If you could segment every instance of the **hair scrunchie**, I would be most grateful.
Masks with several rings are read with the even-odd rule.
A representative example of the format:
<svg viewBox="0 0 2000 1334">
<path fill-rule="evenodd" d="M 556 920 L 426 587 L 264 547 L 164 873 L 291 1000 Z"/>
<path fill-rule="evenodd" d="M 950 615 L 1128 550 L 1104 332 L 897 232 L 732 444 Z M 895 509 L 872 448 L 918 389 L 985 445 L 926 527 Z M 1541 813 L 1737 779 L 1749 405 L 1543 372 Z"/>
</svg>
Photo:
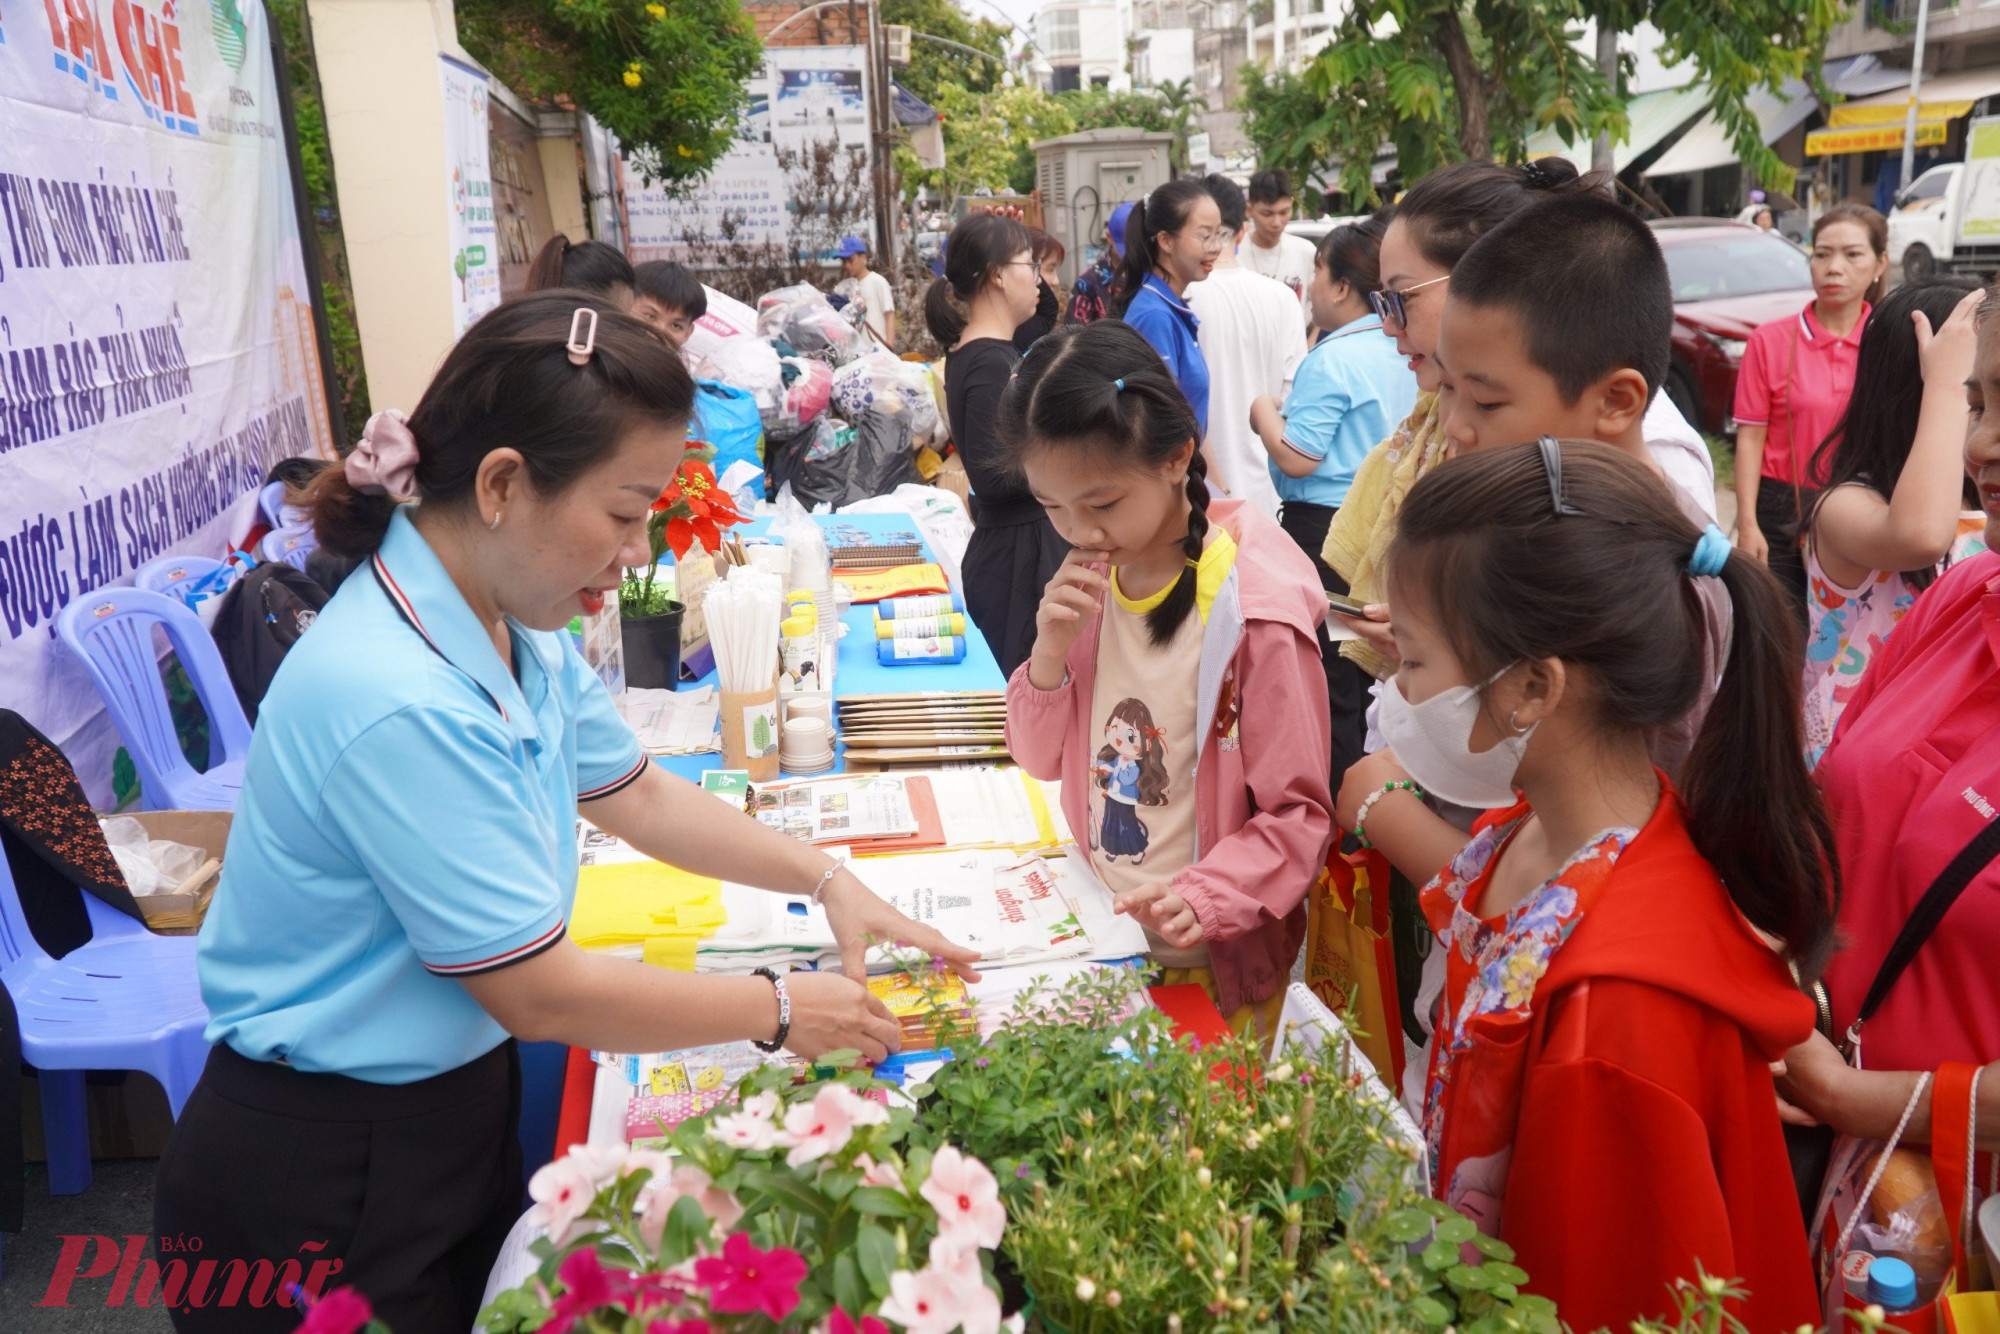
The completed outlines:
<svg viewBox="0 0 2000 1334">
<path fill-rule="evenodd" d="M 419 446 L 408 427 L 406 414 L 397 409 L 385 409 L 370 416 L 360 440 L 345 461 L 344 470 L 347 481 L 357 491 L 365 494 L 404 497 L 415 495 L 414 475 L 419 461 Z"/>
<path fill-rule="evenodd" d="M 1731 553 L 1731 545 L 1727 537 L 1717 525 L 1711 523 L 1706 527 L 1694 547 L 1688 562 L 1688 572 L 1697 577 L 1713 577 L 1721 575 Z"/>
</svg>

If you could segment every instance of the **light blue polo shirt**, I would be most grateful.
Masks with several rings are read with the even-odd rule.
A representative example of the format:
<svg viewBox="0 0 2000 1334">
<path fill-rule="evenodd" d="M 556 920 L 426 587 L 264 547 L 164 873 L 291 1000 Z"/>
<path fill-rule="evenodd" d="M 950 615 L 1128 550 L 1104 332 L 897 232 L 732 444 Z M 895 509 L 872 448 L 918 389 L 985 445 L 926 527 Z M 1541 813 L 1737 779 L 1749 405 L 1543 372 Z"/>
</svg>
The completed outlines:
<svg viewBox="0 0 2000 1334">
<path fill-rule="evenodd" d="M 221 880 L 199 939 L 199 977 L 211 1017 L 205 1036 L 248 1057 L 385 1084 L 407 1083 L 461 1067 L 508 1037 L 456 979 L 521 961 L 561 941 L 576 890 L 576 803 L 616 791 L 641 776 L 648 761 L 602 685 L 565 635 L 512 626 L 513 674 L 403 506 L 377 556 L 351 576 L 284 660 L 260 709 Z"/>
<path fill-rule="evenodd" d="M 1273 462 L 1269 471 L 1281 500 L 1337 507 L 1343 502 L 1362 461 L 1411 412 L 1418 390 L 1415 376 L 1382 329 L 1380 319 L 1371 313 L 1330 332 L 1311 350 L 1296 371 L 1283 409 L 1286 443 L 1301 454 L 1320 461 L 1315 471 L 1303 477 L 1286 476 Z"/>
</svg>

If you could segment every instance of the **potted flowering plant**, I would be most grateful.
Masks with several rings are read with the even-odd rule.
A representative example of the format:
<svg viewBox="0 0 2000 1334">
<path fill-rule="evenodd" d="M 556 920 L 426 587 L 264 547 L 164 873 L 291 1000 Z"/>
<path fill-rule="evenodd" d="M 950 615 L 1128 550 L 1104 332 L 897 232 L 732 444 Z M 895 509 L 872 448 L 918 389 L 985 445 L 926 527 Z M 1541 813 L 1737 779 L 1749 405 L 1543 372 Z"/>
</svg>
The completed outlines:
<svg viewBox="0 0 2000 1334">
<path fill-rule="evenodd" d="M 679 562 L 698 544 L 710 555 L 721 548 L 722 530 L 744 521 L 731 496 L 720 488 L 712 468 L 713 447 L 692 441 L 674 479 L 653 504 L 647 527 L 652 559 L 643 571 L 627 570 L 620 588 L 620 614 L 627 682 L 629 687 L 674 689 L 678 677 L 683 606 L 655 584 L 659 562 L 669 550 Z"/>
<path fill-rule="evenodd" d="M 500 1296 L 480 1317 L 486 1333 L 733 1334 L 737 1331 L 833 1331 L 837 1334 L 887 1334 L 889 1322 L 913 1334 L 998 1334 L 1002 1306 L 989 1272 L 1008 1220 L 994 1175 L 949 1143 L 926 1148 L 906 1144 L 913 1113 L 883 1103 L 885 1087 L 855 1073 L 796 1089 L 780 1067 L 746 1077 L 737 1102 L 688 1121 L 645 1147 L 579 1147 L 537 1172 L 529 1188 L 546 1235 L 532 1246 L 543 1262 L 533 1280 Z"/>
</svg>

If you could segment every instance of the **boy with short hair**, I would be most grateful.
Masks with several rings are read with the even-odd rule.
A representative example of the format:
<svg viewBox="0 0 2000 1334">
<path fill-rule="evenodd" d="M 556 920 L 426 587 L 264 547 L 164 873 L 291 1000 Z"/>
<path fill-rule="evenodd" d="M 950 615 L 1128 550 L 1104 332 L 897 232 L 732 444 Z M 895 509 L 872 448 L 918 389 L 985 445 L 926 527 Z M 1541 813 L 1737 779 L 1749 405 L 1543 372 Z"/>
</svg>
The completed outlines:
<svg viewBox="0 0 2000 1334">
<path fill-rule="evenodd" d="M 869 247 L 863 238 L 848 236 L 840 242 L 838 253 L 844 277 L 836 286 L 836 292 L 857 304 L 863 323 L 885 349 L 894 351 L 897 328 L 897 317 L 893 292 L 887 278 L 869 268 Z"/>
<path fill-rule="evenodd" d="M 1579 193 L 1552 197 L 1506 220 L 1473 245 L 1451 274 L 1435 358 L 1441 375 L 1441 420 L 1454 452 L 1531 440 L 1541 435 L 1595 440 L 1621 447 L 1647 462 L 1684 496 L 1691 516 L 1704 524 L 1715 521 L 1714 470 L 1706 446 L 1660 391 L 1669 367 L 1674 298 L 1667 266 L 1652 229 L 1629 210 L 1598 194 Z"/>
<path fill-rule="evenodd" d="M 635 300 L 631 312 L 677 351 L 681 351 L 691 336 L 697 321 L 707 312 L 706 290 L 692 272 L 680 264 L 664 261 L 650 261 L 636 266 L 634 273 Z"/>
<path fill-rule="evenodd" d="M 1256 173 L 1251 179 L 1248 192 L 1250 230 L 1237 247 L 1237 261 L 1253 272 L 1284 283 L 1303 305 L 1312 277 L 1316 248 L 1310 241 L 1286 232 L 1294 207 L 1293 187 L 1288 173 L 1280 168 Z"/>
</svg>

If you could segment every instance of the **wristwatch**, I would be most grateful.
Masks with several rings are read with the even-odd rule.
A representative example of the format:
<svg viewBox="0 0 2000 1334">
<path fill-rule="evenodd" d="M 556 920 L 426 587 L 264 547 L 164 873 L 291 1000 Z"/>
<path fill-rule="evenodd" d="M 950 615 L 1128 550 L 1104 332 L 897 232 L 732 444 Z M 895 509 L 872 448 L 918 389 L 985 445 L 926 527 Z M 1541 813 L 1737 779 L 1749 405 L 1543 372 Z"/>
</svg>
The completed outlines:
<svg viewBox="0 0 2000 1334">
<path fill-rule="evenodd" d="M 767 978 L 774 985 L 779 1005 L 779 1023 L 774 1037 L 770 1041 L 753 1040 L 753 1044 L 757 1049 L 769 1053 L 774 1053 L 782 1049 L 788 1037 L 791 1023 L 791 1003 L 783 975 L 768 967 L 760 967 L 753 970 L 754 974 Z"/>
</svg>

